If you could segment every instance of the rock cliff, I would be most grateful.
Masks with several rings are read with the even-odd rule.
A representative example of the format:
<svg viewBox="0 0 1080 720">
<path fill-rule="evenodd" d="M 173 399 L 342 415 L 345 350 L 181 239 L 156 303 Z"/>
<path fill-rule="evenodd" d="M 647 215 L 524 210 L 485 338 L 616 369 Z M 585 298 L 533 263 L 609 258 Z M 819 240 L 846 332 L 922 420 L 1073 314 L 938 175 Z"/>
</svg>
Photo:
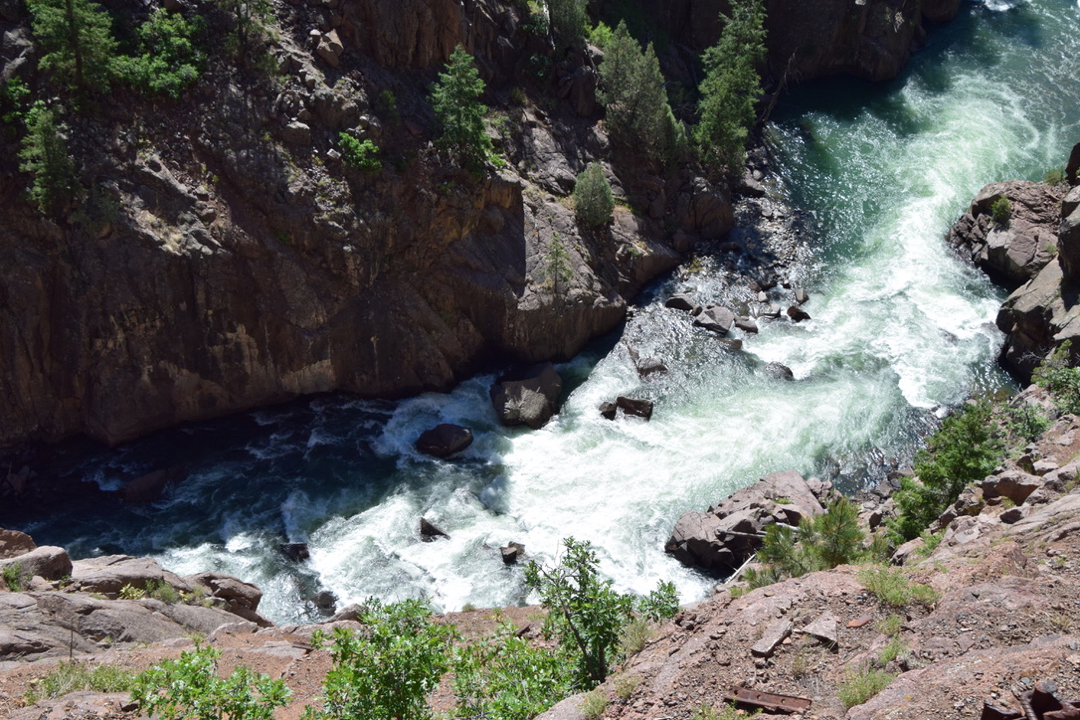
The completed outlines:
<svg viewBox="0 0 1080 720">
<path fill-rule="evenodd" d="M 733 223 L 727 190 L 707 183 L 689 167 L 662 177 L 643 167 L 605 167 L 623 204 L 602 232 L 582 232 L 568 206 L 575 175 L 591 160 L 609 160 L 609 145 L 595 109 L 592 59 L 559 57 L 548 39 L 529 30 L 525 5 L 498 1 L 275 2 L 277 37 L 270 50 L 270 75 L 216 54 L 201 79 L 180 101 L 148 100 L 118 87 L 91 112 L 70 115 L 69 149 L 81 165 L 82 202 L 62 217 L 47 219 L 22 199 L 30 176 L 20 171 L 15 142 L 0 151 L 0 267 L 0 445 L 83 434 L 114 444 L 175 423 L 231 413 L 305 394 L 343 390 L 369 396 L 398 396 L 447 387 L 483 366 L 569 357 L 622 320 L 628 299 L 700 239 L 722 237 Z M 919 6 L 874 0 L 865 3 L 829 2 L 810 13 L 800 3 L 770 2 L 771 55 L 774 73 L 795 56 L 799 78 L 838 72 L 885 78 L 901 64 L 921 29 L 921 15 L 948 15 Z M 447 164 L 430 144 L 436 132 L 426 88 L 458 43 L 473 51 L 487 84 L 495 144 L 509 164 L 478 177 Z M 21 77 L 43 94 L 26 10 L 7 3 L 2 21 L 4 78 Z M 717 3 L 680 3 L 653 9 L 696 48 L 715 42 Z M 341 131 L 372 140 L 382 149 L 383 169 L 375 174 L 343 164 L 336 142 Z M 225 25 L 214 6 L 194 1 L 189 8 L 211 17 L 211 42 L 222 44 Z M 146 11 L 123 0 L 108 0 L 107 7 L 119 16 Z"/>
</svg>

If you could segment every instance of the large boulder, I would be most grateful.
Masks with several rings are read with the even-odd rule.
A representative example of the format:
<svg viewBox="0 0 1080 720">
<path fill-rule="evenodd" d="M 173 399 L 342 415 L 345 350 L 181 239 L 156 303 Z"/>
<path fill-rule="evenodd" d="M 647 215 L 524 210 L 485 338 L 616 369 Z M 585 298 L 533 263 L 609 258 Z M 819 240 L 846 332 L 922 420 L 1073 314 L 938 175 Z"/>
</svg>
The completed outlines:
<svg viewBox="0 0 1080 720">
<path fill-rule="evenodd" d="M 193 587 L 201 586 L 210 597 L 220 600 L 229 612 L 264 627 L 268 627 L 274 624 L 257 612 L 263 593 L 257 586 L 242 581 L 234 577 L 219 573 L 207 572 L 188 576 L 183 579 Z"/>
<path fill-rule="evenodd" d="M 760 548 L 762 535 L 769 524 L 778 522 L 796 526 L 802 518 L 823 513 L 824 509 L 814 489 L 823 494 L 828 491 L 829 486 L 818 481 L 809 482 L 795 471 L 775 472 L 734 493 L 705 512 L 689 512 L 680 517 L 664 549 L 686 565 L 699 567 L 724 575 L 735 571 Z"/>
<path fill-rule="evenodd" d="M 1064 284 L 1075 287 L 1080 277 L 1080 207 L 1072 210 L 1070 214 L 1062 218 L 1058 230 L 1058 245 L 1060 261 L 1062 266 Z"/>
<path fill-rule="evenodd" d="M 444 423 L 424 432 L 416 441 L 416 447 L 420 452 L 440 458 L 446 458 L 469 447 L 473 441 L 473 432 L 468 428 L 453 424 Z"/>
<path fill-rule="evenodd" d="M 1052 259 L 1058 247 L 1057 230 L 1062 197 L 1061 188 L 1041 183 L 1022 181 L 995 182 L 984 187 L 971 202 L 968 210 L 951 228 L 948 238 L 950 243 L 996 281 L 1012 290 L 1037 275 Z M 1008 218 L 1004 220 L 994 219 L 993 207 L 1004 200 L 1009 204 Z"/>
<path fill-rule="evenodd" d="M 562 380 L 550 362 L 532 366 L 520 371 L 508 373 L 500 377 L 490 390 L 490 395 L 493 405 L 501 423 L 506 426 L 525 425 L 538 430 L 556 413 L 558 400 L 562 390 Z"/>
<path fill-rule="evenodd" d="M 28 535 L 19 531 L 0 528 L 0 559 L 13 558 L 28 552 L 37 547 L 32 538 Z"/>
<path fill-rule="evenodd" d="M 1080 141 L 1073 147 L 1066 165 L 1066 178 L 1070 185 L 1076 185 L 1080 184 Z"/>
<path fill-rule="evenodd" d="M 28 580 L 36 575 L 47 580 L 58 580 L 72 574 L 72 562 L 66 551 L 62 548 L 54 546 L 41 546 L 20 555 L 10 558 L 0 559 L 0 570 L 5 569 L 10 566 L 18 567 L 22 575 Z"/>
<path fill-rule="evenodd" d="M 150 558 L 121 555 L 109 555 L 74 561 L 72 565 L 71 576 L 73 588 L 86 593 L 98 593 L 115 599 L 126 585 L 136 589 L 147 589 L 148 585 L 164 583 L 171 586 L 179 592 L 191 592 L 192 588 L 189 583 L 170 571 L 164 569 L 154 560 Z"/>
<path fill-rule="evenodd" d="M 694 325 L 716 333 L 722 336 L 727 335 L 736 320 L 735 314 L 728 308 L 721 306 L 714 305 L 706 308 L 694 318 Z"/>
</svg>

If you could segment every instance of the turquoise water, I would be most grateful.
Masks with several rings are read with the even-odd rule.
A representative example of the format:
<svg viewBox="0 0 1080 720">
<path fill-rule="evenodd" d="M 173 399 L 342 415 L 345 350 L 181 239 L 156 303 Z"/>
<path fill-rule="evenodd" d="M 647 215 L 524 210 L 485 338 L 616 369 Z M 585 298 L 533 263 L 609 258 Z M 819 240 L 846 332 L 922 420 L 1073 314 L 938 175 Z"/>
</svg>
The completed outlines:
<svg viewBox="0 0 1080 720">
<path fill-rule="evenodd" d="M 936 31 L 902 78 L 881 87 L 846 81 L 819 82 L 788 95 L 765 133 L 779 173 L 768 181 L 777 197 L 806 211 L 809 264 L 796 273 L 811 295 L 809 323 L 769 323 L 734 353 L 661 303 L 673 291 L 691 292 L 703 302 L 726 296 L 710 257 L 654 288 L 622 333 L 560 368 L 574 385 L 559 416 L 540 432 L 499 428 L 486 397 L 491 377 L 475 378 L 446 395 L 431 394 L 396 403 L 324 398 L 165 433 L 116 450 L 68 447 L 57 450 L 54 467 L 110 489 L 146 471 L 185 461 L 190 477 L 153 507 L 123 508 L 106 503 L 15 523 L 43 542 L 65 544 L 77 555 L 111 552 L 149 553 L 180 573 L 219 569 L 257 583 L 266 593 L 263 610 L 280 623 L 318 616 L 307 597 L 327 588 L 344 604 L 373 594 L 388 600 L 426 596 L 439 610 L 525 602 L 521 569 L 503 567 L 496 548 L 512 540 L 523 542 L 533 558 L 552 558 L 566 535 L 594 541 L 604 570 L 622 590 L 649 591 L 659 578 L 674 580 L 685 601 L 704 595 L 713 582 L 666 557 L 661 546 L 681 512 L 702 508 L 767 472 L 790 468 L 834 478 L 848 489 L 876 480 L 898 459 L 908 458 L 930 425 L 929 416 L 975 392 L 1007 383 L 994 363 L 1001 339 L 992 322 L 1003 294 L 949 253 L 942 236 L 982 184 L 1006 178 L 1040 179 L 1080 138 L 1080 9 L 1074 0 L 968 6 L 957 20 Z M 478 441 L 452 464 L 423 458 L 411 446 L 418 434 L 439 421 L 473 426 Z M 657 402 L 653 421 L 604 421 L 595 408 L 620 393 L 648 397 Z M 661 357 L 671 371 L 660 379 L 641 381 L 625 349 L 629 343 L 643 356 Z M 308 541 L 312 558 L 297 566 L 275 550 L 285 541 Z M 423 515 L 450 533 L 450 541 L 420 543 L 416 528 Z M 792 367 L 796 382 L 777 382 L 762 370 L 772 360 Z"/>
</svg>

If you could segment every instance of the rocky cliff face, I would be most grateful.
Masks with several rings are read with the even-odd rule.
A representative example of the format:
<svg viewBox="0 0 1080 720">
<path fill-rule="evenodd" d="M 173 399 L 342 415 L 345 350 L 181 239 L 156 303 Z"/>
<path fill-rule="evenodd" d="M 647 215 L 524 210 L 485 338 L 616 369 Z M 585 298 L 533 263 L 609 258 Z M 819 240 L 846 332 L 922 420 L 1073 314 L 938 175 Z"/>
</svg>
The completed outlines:
<svg viewBox="0 0 1080 720">
<path fill-rule="evenodd" d="M 575 223 L 568 198 L 577 171 L 608 156 L 607 140 L 591 109 L 595 74 L 586 58 L 559 59 L 538 81 L 530 61 L 555 55 L 548 41 L 525 30 L 525 9 L 493 0 L 384 3 L 348 0 L 274 5 L 281 38 L 271 49 L 277 74 L 267 77 L 216 56 L 201 81 L 179 102 L 149 102 L 118 88 L 91 113 L 73 116 L 69 147 L 81 164 L 86 201 L 63 217 L 48 220 L 20 199 L 30 178 L 19 171 L 13 143 L 0 154 L 0 237 L 0 444 L 83 433 L 112 444 L 179 422 L 230 413 L 304 394 L 340 390 L 385 397 L 446 388 L 484 364 L 568 357 L 622 319 L 627 301 L 647 280 L 672 267 L 698 239 L 722 237 L 733 224 L 727 193 L 686 170 L 662 177 L 640 167 L 608 170 L 617 194 L 640 213 L 619 207 L 609 228 L 585 233 Z M 458 42 L 474 51 L 497 116 L 496 144 L 510 164 L 477 178 L 446 163 L 430 145 L 436 129 L 425 94 L 438 68 Z M 863 57 L 866 43 L 902 63 L 911 41 L 881 44 L 863 15 L 884 16 L 885 3 L 872 2 L 846 15 L 838 1 L 834 12 L 815 12 L 810 38 L 822 54 L 799 74 L 848 71 L 874 77 L 885 75 L 822 57 Z M 39 82 L 26 12 L 4 5 L 4 73 Z M 342 130 L 373 140 L 383 149 L 383 170 L 373 175 L 345 166 L 335 148 Z M 770 5 L 775 47 L 789 52 L 784 28 L 807 20 L 799 3 Z M 668 11 L 674 27 L 714 28 L 718 7 L 690 4 Z M 109 0 L 113 11 L 140 10 Z M 694 44 L 715 41 L 706 31 Z"/>
<path fill-rule="evenodd" d="M 950 230 L 948 237 L 950 243 L 991 277 L 1012 291 L 997 316 L 997 325 L 1007 336 L 1001 360 L 1013 373 L 1026 380 L 1049 352 L 1067 341 L 1072 342 L 1074 356 L 1080 344 L 1080 305 L 1076 302 L 1080 281 L 1080 187 L 1074 184 L 1063 183 L 1052 185 L 1020 181 L 994 183 L 983 188 L 973 201 L 969 209 Z M 1080 143 L 1072 154 L 1080 155 Z"/>
</svg>

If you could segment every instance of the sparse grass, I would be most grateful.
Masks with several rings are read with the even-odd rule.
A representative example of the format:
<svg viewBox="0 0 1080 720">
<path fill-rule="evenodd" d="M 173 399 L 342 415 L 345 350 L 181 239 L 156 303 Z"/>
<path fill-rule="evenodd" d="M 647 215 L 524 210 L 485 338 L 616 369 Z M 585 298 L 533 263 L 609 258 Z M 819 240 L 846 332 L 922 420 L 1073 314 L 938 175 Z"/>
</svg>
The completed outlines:
<svg viewBox="0 0 1080 720">
<path fill-rule="evenodd" d="M 838 690 L 838 696 L 842 703 L 848 708 L 863 704 L 872 698 L 891 683 L 896 675 L 880 670 L 867 667 L 860 670 L 850 673 L 844 683 Z"/>
<path fill-rule="evenodd" d="M 883 668 L 896 659 L 907 650 L 906 643 L 896 634 L 890 641 L 881 651 L 878 658 L 878 665 Z"/>
<path fill-rule="evenodd" d="M 891 614 L 885 619 L 878 621 L 876 627 L 879 632 L 889 637 L 893 637 L 899 634 L 901 628 L 903 623 L 903 618 L 896 614 Z"/>
<path fill-rule="evenodd" d="M 805 644 L 799 642 L 794 651 L 792 657 L 791 673 L 794 678 L 799 679 L 803 678 L 811 674 L 812 666 L 812 661 L 810 653 Z"/>
<path fill-rule="evenodd" d="M 633 675 L 622 675 L 614 679 L 613 683 L 615 692 L 617 696 L 620 700 L 625 701 L 633 694 L 640 684 L 642 679 L 640 675 L 635 674 Z"/>
<path fill-rule="evenodd" d="M 647 619 L 638 617 L 633 620 L 625 626 L 620 636 L 619 645 L 626 658 L 632 657 L 644 649 L 654 633 L 654 626 Z"/>
<path fill-rule="evenodd" d="M 940 544 L 945 534 L 945 529 L 937 533 L 933 533 L 928 530 L 924 530 L 920 536 L 923 541 L 923 545 L 918 548 L 915 553 L 923 558 L 929 557 Z"/>
<path fill-rule="evenodd" d="M 894 607 L 905 607 L 913 602 L 929 605 L 937 601 L 941 595 L 930 586 L 912 582 L 900 569 L 882 566 L 866 566 L 858 572 L 857 579 L 861 585 L 875 595 L 882 603 Z"/>
<path fill-rule="evenodd" d="M 32 681 L 25 697 L 27 704 L 32 704 L 43 699 L 59 697 L 80 690 L 89 690 L 105 693 L 129 691 L 133 685 L 134 676 L 131 672 L 115 666 L 107 665 L 93 666 L 78 661 L 73 662 L 62 662 L 50 673 L 39 679 Z"/>
<path fill-rule="evenodd" d="M 14 562 L 4 567 L 0 575 L 8 589 L 13 592 L 21 592 L 28 584 L 30 580 L 29 574 L 20 562 Z"/>
<path fill-rule="evenodd" d="M 607 698 L 601 690 L 593 690 L 586 694 L 581 703 L 580 709 L 586 720 L 596 720 L 603 714 L 609 703 Z"/>
<path fill-rule="evenodd" d="M 693 712 L 692 720 L 741 720 L 759 715 L 760 711 L 755 711 L 748 714 L 744 714 L 736 709 L 733 705 L 727 704 L 722 704 L 719 710 L 715 709 L 708 703 L 704 703 Z"/>
</svg>

